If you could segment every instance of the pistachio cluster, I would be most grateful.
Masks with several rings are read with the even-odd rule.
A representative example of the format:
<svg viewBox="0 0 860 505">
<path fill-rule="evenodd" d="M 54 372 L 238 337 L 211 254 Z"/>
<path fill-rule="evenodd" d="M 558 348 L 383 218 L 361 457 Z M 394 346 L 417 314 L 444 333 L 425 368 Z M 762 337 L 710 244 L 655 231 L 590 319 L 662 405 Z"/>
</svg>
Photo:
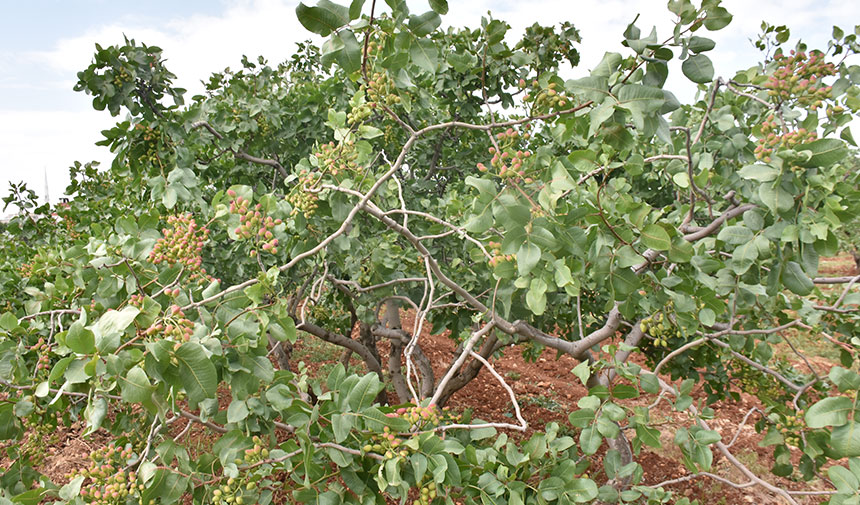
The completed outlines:
<svg viewBox="0 0 860 505">
<path fill-rule="evenodd" d="M 240 225 L 233 230 L 240 239 L 252 240 L 256 247 L 249 252 L 250 256 L 255 256 L 259 247 L 265 252 L 277 254 L 278 239 L 274 237 L 273 228 L 282 223 L 282 219 L 276 219 L 266 215 L 265 211 L 260 203 L 251 208 L 251 201 L 237 195 L 235 191 L 228 190 L 228 195 L 235 199 L 230 202 L 230 212 L 239 215 Z"/>
<path fill-rule="evenodd" d="M 501 244 L 492 240 L 488 244 L 492 257 L 489 261 L 489 265 L 492 267 L 495 267 L 506 261 L 514 261 L 516 256 L 511 254 L 505 255 L 501 254 Z"/>
<path fill-rule="evenodd" d="M 205 226 L 198 226 L 191 214 L 181 214 L 168 217 L 167 222 L 173 228 L 164 228 L 162 232 L 164 237 L 159 239 L 148 258 L 155 264 L 165 262 L 171 266 L 178 263 L 184 266 L 186 271 L 190 272 L 189 280 L 201 284 L 209 282 L 213 279 L 202 265 L 202 249 L 209 236 L 209 229 Z"/>
<path fill-rule="evenodd" d="M 523 102 L 533 102 L 534 107 L 538 109 L 557 110 L 569 107 L 572 102 L 571 98 L 563 92 L 559 92 L 557 83 L 550 83 L 545 87 L 541 87 L 537 80 L 531 82 L 531 90 L 523 96 Z M 519 84 L 519 88 L 524 89 L 528 86 L 524 79 L 520 79 Z"/>
<path fill-rule="evenodd" d="M 156 130 L 149 126 L 138 123 L 133 128 L 138 131 L 143 144 L 143 152 L 137 159 L 142 163 L 156 163 L 158 160 L 158 134 Z"/>
<path fill-rule="evenodd" d="M 122 87 L 125 83 L 134 81 L 134 78 L 127 71 L 126 69 L 121 67 L 118 73 L 115 72 L 112 80 L 112 84 L 117 87 Z"/>
<path fill-rule="evenodd" d="M 784 395 L 784 391 L 780 385 L 771 377 L 743 362 L 732 362 L 731 376 L 741 391 L 762 398 L 777 399 Z"/>
<path fill-rule="evenodd" d="M 669 318 L 665 317 L 662 311 L 658 313 L 642 320 L 640 324 L 640 329 L 646 334 L 654 338 L 654 347 L 668 347 L 668 343 L 667 339 L 672 337 L 681 338 L 681 331 L 673 324 Z"/>
<path fill-rule="evenodd" d="M 316 192 L 308 190 L 315 186 L 321 179 L 320 175 L 305 168 L 298 172 L 298 183 L 287 197 L 288 201 L 293 207 L 291 215 L 296 215 L 300 213 L 311 217 L 318 206 L 318 196 Z"/>
<path fill-rule="evenodd" d="M 778 430 L 782 435 L 786 444 L 795 447 L 800 447 L 801 443 L 801 437 L 800 432 L 806 428 L 803 410 L 799 410 L 795 415 L 787 415 L 783 416 L 781 423 L 778 424 Z"/>
<path fill-rule="evenodd" d="M 268 137 L 271 132 L 271 128 L 268 122 L 262 114 L 258 114 L 255 119 L 257 126 L 257 130 L 260 135 L 264 137 Z"/>
<path fill-rule="evenodd" d="M 792 50 L 789 55 L 778 54 L 775 59 L 779 66 L 765 84 L 768 94 L 782 101 L 794 98 L 801 104 L 815 110 L 822 105 L 822 101 L 830 96 L 831 86 L 826 86 L 821 82 L 821 78 L 834 75 L 837 71 L 834 64 L 825 62 L 823 52 L 813 52 L 809 54 Z"/>
<path fill-rule="evenodd" d="M 88 485 L 81 487 L 80 495 L 84 502 L 96 505 L 113 505 L 126 504 L 130 498 L 137 497 L 140 504 L 139 492 L 144 488 L 143 484 L 138 482 L 137 475 L 133 472 L 125 469 L 126 463 L 133 457 L 133 451 L 130 444 L 120 448 L 112 444 L 96 451 L 89 456 L 93 463 L 87 468 L 73 472 L 67 476 L 72 479 L 80 475 L 85 477 Z"/>
<path fill-rule="evenodd" d="M 529 151 L 523 151 L 516 148 L 520 138 L 528 138 L 528 133 L 522 135 L 517 131 L 509 128 L 504 132 L 498 133 L 496 136 L 499 146 L 498 150 L 494 146 L 489 148 L 489 153 L 493 155 L 490 161 L 490 165 L 496 174 L 503 179 L 511 179 L 522 180 L 527 183 L 533 182 L 532 177 L 526 177 L 528 168 L 525 165 L 528 159 L 533 154 Z M 477 167 L 479 171 L 486 172 L 491 169 L 483 163 L 478 163 Z"/>
<path fill-rule="evenodd" d="M 40 337 L 36 344 L 30 347 L 29 349 L 40 354 L 36 368 L 37 372 L 50 368 L 50 358 L 49 354 L 52 348 L 47 343 L 44 338 Z"/>
<path fill-rule="evenodd" d="M 817 133 L 814 131 L 807 131 L 804 127 L 794 131 L 790 131 L 781 135 L 778 133 L 779 127 L 773 115 L 769 115 L 761 125 L 762 138 L 758 140 L 758 144 L 754 151 L 756 158 L 767 162 L 771 162 L 771 156 L 775 150 L 784 149 L 792 149 L 799 145 L 813 141 L 817 139 Z"/>
<path fill-rule="evenodd" d="M 44 422 L 45 411 L 36 405 L 34 412 L 29 416 L 22 418 L 22 424 L 29 435 L 25 441 L 19 446 L 19 452 L 24 460 L 28 461 L 30 465 L 37 466 L 44 462 L 45 458 L 45 447 L 55 445 L 58 441 L 58 436 L 55 424 Z M 35 404 L 37 400 L 31 395 L 24 398 Z"/>
<path fill-rule="evenodd" d="M 255 493 L 261 476 L 250 472 L 238 478 L 229 478 L 212 492 L 213 503 L 217 505 L 241 505 L 246 502 L 255 503 L 257 497 Z M 245 450 L 242 456 L 234 460 L 235 465 L 253 465 L 269 458 L 269 450 L 264 446 L 263 441 L 258 435 L 252 438 L 254 446 Z"/>
<path fill-rule="evenodd" d="M 394 84 L 386 73 L 376 72 L 372 74 L 371 78 L 366 85 L 362 85 L 372 108 L 378 103 L 390 106 L 401 103 L 401 97 L 394 92 Z"/>
<path fill-rule="evenodd" d="M 428 505 L 437 497 L 437 492 L 436 483 L 431 480 L 427 483 L 420 486 L 419 497 L 413 501 L 413 505 Z"/>
<path fill-rule="evenodd" d="M 356 149 L 353 141 L 349 141 L 336 144 L 332 141 L 321 145 L 318 152 L 314 155 L 321 170 L 326 170 L 334 176 L 338 175 L 339 172 L 350 171 L 356 171 L 359 167 L 357 161 L 359 154 Z"/>
<path fill-rule="evenodd" d="M 421 406 L 402 407 L 393 412 L 386 414 L 387 417 L 398 417 L 407 421 L 411 424 L 410 434 L 419 431 L 431 429 L 445 421 L 458 420 L 459 416 L 451 414 L 447 406 L 440 411 L 435 405 L 429 405 L 425 407 Z M 382 435 L 373 435 L 370 443 L 362 447 L 363 452 L 368 453 L 372 452 L 380 454 L 386 459 L 398 457 L 407 457 L 409 452 L 405 447 L 403 438 L 392 432 L 389 426 L 384 426 Z"/>
<path fill-rule="evenodd" d="M 194 323 L 186 317 L 184 313 L 179 306 L 174 304 L 169 307 L 166 314 L 157 320 L 144 331 L 144 335 L 149 336 L 161 334 L 163 338 L 175 341 L 174 349 L 178 349 L 183 342 L 187 342 L 193 333 L 194 329 Z"/>
</svg>

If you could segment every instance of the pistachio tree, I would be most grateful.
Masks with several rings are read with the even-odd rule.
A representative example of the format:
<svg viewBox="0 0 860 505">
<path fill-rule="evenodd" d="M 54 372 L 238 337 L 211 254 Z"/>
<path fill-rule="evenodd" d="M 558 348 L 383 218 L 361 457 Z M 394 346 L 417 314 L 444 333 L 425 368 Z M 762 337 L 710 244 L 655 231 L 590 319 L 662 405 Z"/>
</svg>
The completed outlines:
<svg viewBox="0 0 860 505">
<path fill-rule="evenodd" d="M 100 142 L 116 154 L 110 167 L 74 163 L 68 204 L 38 207 L 22 186 L 6 199 L 23 210 L 3 229 L 0 334 L 0 436 L 13 460 L 0 479 L 3 501 L 89 503 L 269 503 L 282 500 L 327 503 L 690 503 L 665 490 L 671 482 L 647 482 L 637 458 L 645 448 L 661 448 L 661 429 L 638 396 L 688 414 L 688 426 L 673 433 L 690 480 L 714 478 L 738 489 L 755 485 L 791 504 L 813 495 L 835 504 L 856 502 L 860 489 L 860 437 L 855 416 L 858 294 L 852 290 L 859 278 L 819 276 L 819 258 L 839 252 L 838 235 L 860 210 L 850 122 L 860 107 L 860 66 L 852 64 L 860 28 L 848 34 L 835 27 L 828 47 L 791 46 L 789 29 L 763 24 L 761 64 L 718 76 L 708 55 L 718 49 L 708 33 L 725 28 L 733 17 L 717 0 L 670 0 L 671 34 L 630 24 L 592 71 L 578 70 L 580 36 L 574 25 L 531 26 L 517 43 L 506 22 L 488 17 L 476 29 L 441 28 L 447 2 L 431 0 L 429 11 L 411 14 L 405 2 L 388 1 L 387 13 L 361 0 L 342 5 L 324 0 L 296 9 L 299 22 L 316 36 L 281 65 L 243 58 L 239 69 L 213 73 L 203 94 L 187 98 L 164 65 L 163 49 L 126 39 L 118 46 L 98 47 L 92 65 L 78 74 L 76 89 L 92 96 L 94 107 L 121 118 Z M 565 424 L 529 425 L 511 388 L 493 364 L 503 351 L 536 358 L 546 347 L 578 360 L 569 378 L 588 387 Z M 757 473 L 732 454 L 733 439 L 712 429 L 714 401 L 738 394 L 739 389 L 761 399 L 736 430 L 751 422 L 773 450 L 773 468 Z M 42 446 L 59 425 L 83 426 L 81 437 L 103 432 L 111 440 L 92 454 L 92 464 L 55 483 L 38 472 Z M 449 399 L 484 370 L 506 389 L 513 407 L 512 422 L 489 422 L 446 408 Z M 343 348 L 343 364 L 358 356 L 359 369 L 339 365 L 320 378 L 290 358 L 293 343 L 317 338 Z M 842 362 L 823 376 L 792 341 L 796 329 L 838 348 Z M 422 335 L 444 331 L 457 343 L 457 352 L 440 370 L 428 359 Z M 683 104 L 666 86 L 670 72 L 698 88 L 696 101 Z M 711 473 L 715 452 L 739 470 L 739 482 Z M 825 481 L 814 491 L 780 487 L 775 477 Z M 184 438 L 192 428 L 211 433 L 212 447 L 189 447 Z M 776 350 L 788 348 L 794 359 L 777 359 Z"/>
</svg>

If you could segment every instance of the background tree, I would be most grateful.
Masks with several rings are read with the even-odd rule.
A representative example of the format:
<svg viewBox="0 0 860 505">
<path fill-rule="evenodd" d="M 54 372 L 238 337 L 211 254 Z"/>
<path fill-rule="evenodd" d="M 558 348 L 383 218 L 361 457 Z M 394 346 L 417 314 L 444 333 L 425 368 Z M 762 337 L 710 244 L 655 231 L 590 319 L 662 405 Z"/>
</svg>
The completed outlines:
<svg viewBox="0 0 860 505">
<path fill-rule="evenodd" d="M 109 169 L 74 164 L 69 206 L 31 208 L 21 187 L 7 199 L 26 210 L 3 231 L 3 314 L 0 318 L 0 380 L 10 396 L 0 407 L 2 438 L 84 420 L 87 434 L 106 429 L 115 440 L 94 455 L 95 464 L 60 487 L 33 471 L 33 448 L 21 447 L 0 485 L 11 501 L 175 503 L 187 492 L 199 503 L 269 503 L 278 492 L 301 502 L 382 503 L 387 497 L 424 503 L 667 502 L 674 499 L 659 485 L 644 484 L 636 456 L 644 446 L 660 446 L 660 432 L 644 407 L 625 407 L 623 400 L 645 394 L 690 414 L 690 425 L 673 436 L 692 478 L 709 476 L 716 449 L 749 480 L 729 485 L 761 487 L 791 503 L 806 492 L 783 489 L 745 466 L 709 424 L 715 412 L 689 394 L 702 381 L 711 400 L 721 398 L 733 373 L 767 406 L 756 426 L 774 448 L 774 474 L 812 480 L 833 460 L 860 457 L 853 398 L 860 385 L 855 368 L 858 277 L 819 277 L 819 257 L 837 253 L 839 232 L 857 213 L 850 122 L 857 110 L 860 68 L 844 61 L 858 50 L 856 36 L 836 29 L 826 51 L 787 46 L 788 30 L 764 26 L 765 63 L 727 77 L 716 77 L 708 54 L 716 44 L 704 35 L 727 26 L 732 16 L 716 1 L 668 3 L 676 28 L 664 41 L 631 23 L 623 34 L 624 53 L 608 52 L 589 75 L 565 81 L 557 75 L 562 65 L 577 65 L 579 34 L 569 23 L 555 29 L 532 25 L 517 44 L 506 43 L 507 23 L 487 17 L 478 29 L 439 29 L 447 4 L 438 0 L 423 14 L 410 14 L 404 2 L 392 2 L 389 16 L 358 0 L 345 7 L 326 0 L 296 9 L 303 26 L 326 39 L 320 48 L 302 43 L 293 59 L 276 67 L 244 58 L 241 70 L 218 73 L 186 104 L 157 48 L 126 40 L 122 46 L 98 47 L 93 64 L 79 74 L 76 89 L 92 94 L 94 107 L 125 116 L 102 141 L 117 154 Z M 581 361 L 571 374 L 590 388 L 564 427 L 553 423 L 519 444 L 496 430 L 526 430 L 516 397 L 491 363 L 510 344 L 532 358 L 548 347 Z M 517 423 L 488 423 L 441 408 L 485 366 L 505 386 L 515 407 Z M 788 328 L 803 328 L 839 346 L 843 362 L 826 376 L 774 360 L 773 345 L 789 341 Z M 290 362 L 288 348 L 298 337 L 323 339 L 361 357 L 368 375 L 348 374 L 342 366 L 327 377 L 313 377 Z M 213 447 L 194 457 L 167 433 L 177 419 L 188 419 L 221 435 Z M 860 488 L 857 460 L 827 466 L 830 503 L 851 503 Z M 422 330 L 449 330 L 459 350 L 440 375 L 422 351 Z M 681 73 L 699 86 L 699 100 L 683 105 L 664 86 L 678 59 Z M 413 310 L 414 326 L 403 327 L 399 310 Z M 791 464 L 789 445 L 799 449 L 800 464 Z"/>
</svg>

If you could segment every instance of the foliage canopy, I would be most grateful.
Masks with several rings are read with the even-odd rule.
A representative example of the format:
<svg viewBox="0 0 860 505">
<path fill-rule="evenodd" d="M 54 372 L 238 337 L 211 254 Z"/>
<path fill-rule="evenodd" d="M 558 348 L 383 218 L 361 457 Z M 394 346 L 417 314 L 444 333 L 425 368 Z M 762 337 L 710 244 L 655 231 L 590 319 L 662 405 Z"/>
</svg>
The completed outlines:
<svg viewBox="0 0 860 505">
<path fill-rule="evenodd" d="M 812 481 L 824 465 L 847 456 L 849 463 L 828 466 L 830 504 L 855 503 L 860 492 L 860 433 L 855 416 L 857 332 L 857 279 L 818 276 L 819 258 L 839 251 L 839 235 L 860 211 L 850 121 L 860 108 L 860 67 L 845 62 L 858 48 L 859 29 L 847 35 L 836 27 L 827 48 L 788 47 L 788 28 L 762 25 L 763 63 L 728 77 L 714 76 L 708 32 L 723 29 L 733 18 L 716 0 L 668 2 L 676 29 L 664 39 L 631 23 L 624 32 L 621 52 L 608 52 L 591 72 L 565 81 L 558 74 L 579 63 L 579 33 L 569 22 L 555 28 L 534 25 L 514 44 L 503 21 L 485 18 L 477 29 L 440 29 L 446 0 L 432 0 L 428 12 L 415 14 L 395 0 L 385 16 L 356 0 L 348 6 L 322 0 L 296 9 L 303 27 L 325 38 L 320 48 L 306 42 L 288 62 L 271 67 L 263 58 L 211 75 L 204 94 L 185 100 L 158 48 L 126 39 L 121 46 L 97 47 L 94 62 L 78 75 L 77 90 L 93 95 L 93 107 L 122 117 L 101 142 L 116 154 L 109 169 L 75 163 L 68 204 L 37 207 L 32 193 L 18 185 L 6 200 L 24 210 L 3 229 L 0 334 L 0 438 L 20 441 L 28 428 L 48 437 L 54 426 L 84 422 L 86 435 L 103 429 L 113 442 L 93 455 L 94 465 L 57 484 L 38 473 L 39 447 L 8 448 L 15 462 L 0 478 L 1 501 L 33 504 L 47 498 L 70 503 L 174 503 L 187 494 L 197 503 L 267 503 L 284 494 L 301 503 L 385 503 L 385 497 L 429 503 L 680 503 L 657 483 L 645 482 L 635 455 L 662 442 L 647 408 L 623 403 L 644 394 L 690 414 L 690 426 L 673 434 L 690 474 L 707 475 L 718 451 L 754 483 L 794 504 L 797 495 L 746 469 L 711 425 L 710 402 L 731 395 L 735 378 L 767 406 L 755 425 L 775 452 L 772 474 Z M 485 422 L 442 409 L 449 399 L 510 345 L 532 358 L 548 347 L 580 360 L 570 375 L 590 388 L 565 425 L 549 424 L 522 442 L 506 434 L 527 427 L 510 388 L 517 424 Z M 291 344 L 312 337 L 336 344 L 364 361 L 366 375 L 336 367 L 328 377 L 315 377 L 289 361 Z M 774 358 L 776 346 L 792 346 L 788 329 L 803 329 L 832 342 L 843 360 L 825 376 Z M 420 346 L 425 328 L 448 331 L 460 348 L 439 378 Z M 172 427 L 178 421 L 205 426 L 219 437 L 211 448 L 192 453 Z M 700 92 L 696 102 L 683 105 L 665 85 L 670 71 L 682 73 Z M 399 309 L 413 310 L 415 326 L 402 328 Z M 690 395 L 702 383 L 707 402 Z"/>
</svg>

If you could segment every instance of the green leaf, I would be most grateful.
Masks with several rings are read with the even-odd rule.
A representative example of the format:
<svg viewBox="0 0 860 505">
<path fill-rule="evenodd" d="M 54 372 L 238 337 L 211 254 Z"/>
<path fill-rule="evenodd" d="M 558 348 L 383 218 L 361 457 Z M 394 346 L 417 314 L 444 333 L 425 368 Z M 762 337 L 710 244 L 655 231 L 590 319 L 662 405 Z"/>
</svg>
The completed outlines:
<svg viewBox="0 0 860 505">
<path fill-rule="evenodd" d="M 529 290 L 526 295 L 526 303 L 529 308 L 535 315 L 539 315 L 543 314 L 546 308 L 546 298 L 545 294 L 547 289 L 546 283 L 541 278 L 533 278 L 530 283 Z"/>
<path fill-rule="evenodd" d="M 844 467 L 840 466 L 834 466 L 827 469 L 828 476 L 836 487 L 838 493 L 852 495 L 857 491 L 860 486 L 860 482 L 854 474 Z"/>
<path fill-rule="evenodd" d="M 590 366 L 587 361 L 582 361 L 570 371 L 578 378 L 579 378 L 583 385 L 587 385 L 586 384 L 591 374 Z"/>
<path fill-rule="evenodd" d="M 81 486 L 85 478 L 83 475 L 79 475 L 63 486 L 59 491 L 59 496 L 62 500 L 71 502 L 71 501 L 80 496 L 80 492 Z"/>
<path fill-rule="evenodd" d="M 343 414 L 332 414 L 332 427 L 335 437 L 335 442 L 340 443 L 346 439 L 353 427 L 354 419 L 355 419 L 353 415 Z"/>
<path fill-rule="evenodd" d="M 671 240 L 665 229 L 656 224 L 648 224 L 641 232 L 641 242 L 647 247 L 656 250 L 663 251 L 671 249 Z"/>
<path fill-rule="evenodd" d="M 830 446 L 839 458 L 844 457 L 855 457 L 860 456 L 860 427 L 857 422 L 851 420 L 846 424 L 834 428 L 831 434 L 830 441 Z"/>
<path fill-rule="evenodd" d="M 526 242 L 522 244 L 517 252 L 516 260 L 518 271 L 520 276 L 526 276 L 532 271 L 539 261 L 541 256 L 541 251 L 539 247 L 530 242 Z"/>
<path fill-rule="evenodd" d="M 800 265 L 793 261 L 788 261 L 785 266 L 782 276 L 783 284 L 791 291 L 796 294 L 803 296 L 810 294 L 814 288 L 814 284 L 805 273 Z"/>
<path fill-rule="evenodd" d="M 572 498 L 575 503 L 591 503 L 598 495 L 598 487 L 593 480 L 585 478 L 576 478 L 565 487 L 565 491 L 568 496 Z"/>
<path fill-rule="evenodd" d="M 651 373 L 643 373 L 640 377 L 640 386 L 642 389 L 644 391 L 651 394 L 655 394 L 659 392 L 660 388 L 658 379 L 656 375 Z"/>
<path fill-rule="evenodd" d="M 775 180 L 779 173 L 777 169 L 768 165 L 760 164 L 745 165 L 738 173 L 743 179 L 754 180 L 761 182 L 769 182 Z"/>
<path fill-rule="evenodd" d="M 744 226 L 738 225 L 724 227 L 718 234 L 717 239 L 733 245 L 745 244 L 752 241 L 754 239 L 754 235 L 752 231 Z"/>
<path fill-rule="evenodd" d="M 11 331 L 19 326 L 17 317 L 10 312 L 4 312 L 0 318 L 0 328 L 7 331 Z"/>
<path fill-rule="evenodd" d="M 155 386 L 152 386 L 146 373 L 141 367 L 135 366 L 127 373 L 125 377 L 120 377 L 118 380 L 121 390 L 121 396 L 123 401 L 131 403 L 137 403 L 148 404 L 152 402 L 152 394 L 155 390 Z"/>
<path fill-rule="evenodd" d="M 441 18 L 437 12 L 429 11 L 423 14 L 410 16 L 408 24 L 409 29 L 418 37 L 423 37 L 435 31 L 441 25 Z"/>
<path fill-rule="evenodd" d="M 843 141 L 838 139 L 829 138 L 827 139 L 821 139 L 803 144 L 795 148 L 798 151 L 804 150 L 813 152 L 812 158 L 800 164 L 804 167 L 827 167 L 844 159 L 849 152 Z"/>
<path fill-rule="evenodd" d="M 165 505 L 170 505 L 176 502 L 181 498 L 187 487 L 189 482 L 189 478 L 172 472 L 168 469 L 158 469 L 146 489 L 140 496 L 144 503 L 148 503 L 151 499 L 157 503 Z"/>
<path fill-rule="evenodd" d="M 602 436 L 595 427 L 591 426 L 582 430 L 580 437 L 580 448 L 584 454 L 590 455 L 596 453 L 602 442 Z"/>
<path fill-rule="evenodd" d="M 714 69 L 711 61 L 706 55 L 700 54 L 688 57 L 682 64 L 682 72 L 687 78 L 696 83 L 708 83 L 712 81 L 714 76 Z"/>
<path fill-rule="evenodd" d="M 774 213 L 786 212 L 790 210 L 794 207 L 794 200 L 793 196 L 784 190 L 781 185 L 763 184 L 759 188 L 759 195 L 763 203 Z"/>
<path fill-rule="evenodd" d="M 215 396 L 217 387 L 217 373 L 214 365 L 201 345 L 194 342 L 187 342 L 182 344 L 175 354 L 179 364 L 179 377 L 191 403 L 195 405 L 206 398 L 211 398 Z"/>
<path fill-rule="evenodd" d="M 840 396 L 826 398 L 817 402 L 808 409 L 805 415 L 806 424 L 810 428 L 822 428 L 828 426 L 841 426 L 847 423 L 849 415 L 853 409 L 853 401 L 849 398 Z"/>
<path fill-rule="evenodd" d="M 227 411 L 227 423 L 237 423 L 242 421 L 248 417 L 249 411 L 245 401 L 235 400 L 229 404 Z"/>
<path fill-rule="evenodd" d="M 80 321 L 76 321 L 69 328 L 66 338 L 66 345 L 73 351 L 79 354 L 91 354 L 96 352 L 95 339 L 93 332 L 85 328 Z"/>
<path fill-rule="evenodd" d="M 360 17 L 362 9 L 364 5 L 366 0 L 352 0 L 349 7 L 349 16 L 350 20 L 354 20 Z"/>
<path fill-rule="evenodd" d="M 355 72 L 361 68 L 362 54 L 362 49 L 352 30 L 347 29 L 339 31 L 335 36 L 340 40 L 343 45 L 342 49 L 338 52 L 336 57 L 339 65 L 348 73 Z"/>
<path fill-rule="evenodd" d="M 431 74 L 435 73 L 438 62 L 438 51 L 432 40 L 426 39 L 415 39 L 410 46 L 410 58 L 414 64 Z"/>
<path fill-rule="evenodd" d="M 347 402 L 350 408 L 354 412 L 358 412 L 367 407 L 371 406 L 379 392 L 384 388 L 384 384 L 382 384 L 376 374 L 370 373 L 361 377 L 355 385 L 347 394 Z"/>
<path fill-rule="evenodd" d="M 698 53 L 705 52 L 711 50 L 715 47 L 715 42 L 712 40 L 704 37 L 692 36 L 688 43 L 688 49 L 694 53 Z"/>
<path fill-rule="evenodd" d="M 732 15 L 723 7 L 711 7 L 707 12 L 704 23 L 705 26 L 708 30 L 715 31 L 722 29 L 730 23 L 732 19 Z"/>
<path fill-rule="evenodd" d="M 429 0 L 430 7 L 436 12 L 442 15 L 447 14 L 449 9 L 448 5 L 447 0 Z"/>
<path fill-rule="evenodd" d="M 321 0 L 316 7 L 308 7 L 301 2 L 296 8 L 296 14 L 301 24 L 308 30 L 323 36 L 327 36 L 338 28 L 349 23 L 350 19 L 350 13 L 348 8 L 334 4 L 325 0 Z"/>
</svg>

